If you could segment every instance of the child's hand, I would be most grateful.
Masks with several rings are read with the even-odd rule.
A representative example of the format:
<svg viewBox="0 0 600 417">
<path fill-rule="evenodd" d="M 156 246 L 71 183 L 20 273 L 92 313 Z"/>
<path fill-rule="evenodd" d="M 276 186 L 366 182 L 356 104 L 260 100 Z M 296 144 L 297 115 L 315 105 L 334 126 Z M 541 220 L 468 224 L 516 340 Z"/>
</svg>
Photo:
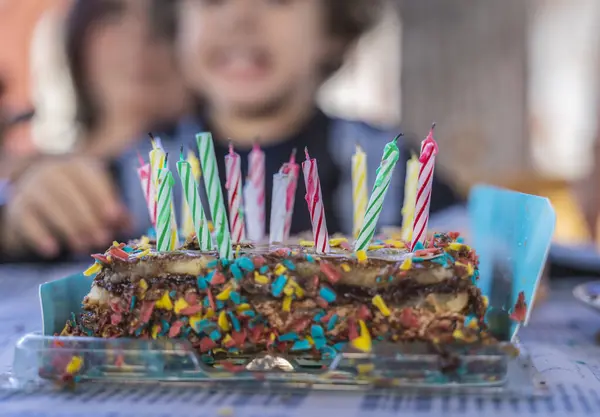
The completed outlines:
<svg viewBox="0 0 600 417">
<path fill-rule="evenodd" d="M 107 171 L 99 161 L 81 157 L 69 157 L 57 159 L 37 160 L 12 184 L 10 197 L 5 207 L 0 232 L 4 251 L 18 253 L 28 249 L 41 256 L 50 257 L 57 255 L 62 244 L 67 244 L 72 251 L 80 253 L 109 244 L 117 230 L 121 229 L 127 225 L 127 212 L 117 195 Z"/>
</svg>

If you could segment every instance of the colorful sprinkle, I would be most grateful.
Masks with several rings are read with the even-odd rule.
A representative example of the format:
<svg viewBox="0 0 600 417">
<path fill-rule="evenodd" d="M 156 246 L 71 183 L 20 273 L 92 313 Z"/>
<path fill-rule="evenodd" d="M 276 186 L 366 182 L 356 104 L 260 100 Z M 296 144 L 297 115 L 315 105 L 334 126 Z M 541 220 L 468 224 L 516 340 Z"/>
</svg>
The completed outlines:
<svg viewBox="0 0 600 417">
<path fill-rule="evenodd" d="M 320 291 L 319 292 L 319 296 L 325 300 L 326 302 L 330 303 L 335 301 L 337 296 L 335 292 L 329 288 L 325 287 L 321 287 Z"/>
<path fill-rule="evenodd" d="M 134 295 L 133 295 L 130 302 L 130 311 L 133 310 L 137 299 L 138 298 Z"/>
<path fill-rule="evenodd" d="M 302 240 L 298 243 L 303 247 L 310 248 L 314 247 L 314 242 L 312 241 Z"/>
<path fill-rule="evenodd" d="M 325 276 L 330 283 L 334 284 L 338 282 L 341 278 L 342 276 L 341 272 L 336 269 L 331 263 L 324 261 L 323 260 L 320 264 L 320 270 Z"/>
<path fill-rule="evenodd" d="M 177 299 L 174 306 L 174 310 L 177 315 L 181 314 L 182 310 L 183 310 L 189 307 L 189 305 L 185 300 L 184 298 L 181 298 Z"/>
<path fill-rule="evenodd" d="M 371 351 L 372 347 L 372 341 L 367 327 L 363 319 L 358 321 L 360 329 L 360 336 L 351 341 L 353 347 L 359 350 L 367 353 Z"/>
<path fill-rule="evenodd" d="M 327 330 L 330 331 L 334 329 L 338 319 L 338 315 L 337 314 L 333 314 L 327 323 Z"/>
<path fill-rule="evenodd" d="M 275 275 L 283 275 L 287 270 L 287 268 L 281 264 L 277 264 L 274 270 Z"/>
<path fill-rule="evenodd" d="M 96 262 L 96 263 L 93 264 L 83 272 L 83 275 L 86 276 L 91 276 L 96 274 L 100 272 L 103 268 L 102 264 Z"/>
<path fill-rule="evenodd" d="M 250 272 L 254 271 L 255 267 L 253 262 L 250 258 L 246 257 L 239 257 L 236 261 L 236 263 L 241 269 L 245 271 Z"/>
<path fill-rule="evenodd" d="M 312 346 L 309 340 L 303 339 L 305 340 L 299 340 L 294 343 L 290 350 L 294 352 L 295 351 L 304 351 L 309 350 L 313 347 Z"/>
<path fill-rule="evenodd" d="M 231 286 L 227 286 L 227 287 L 223 289 L 223 291 L 219 293 L 216 297 L 217 300 L 224 301 L 228 300 L 232 291 L 232 287 Z"/>
<path fill-rule="evenodd" d="M 255 271 L 254 274 L 254 279 L 256 283 L 261 285 L 265 285 L 270 283 L 270 281 L 268 277 L 264 275 L 262 275 Z"/>
<path fill-rule="evenodd" d="M 326 337 L 322 327 L 319 325 L 312 325 L 311 328 L 311 335 L 313 339 L 322 338 Z"/>
<path fill-rule="evenodd" d="M 342 270 L 345 272 L 349 272 L 351 271 L 351 267 L 346 263 L 342 263 L 341 266 Z"/>
<path fill-rule="evenodd" d="M 286 312 L 290 312 L 291 310 L 292 298 L 290 295 L 286 295 L 284 298 L 282 305 L 282 310 Z"/>
<path fill-rule="evenodd" d="M 269 269 L 269 266 L 267 265 L 262 265 L 264 266 L 260 267 L 259 272 L 264 275 L 264 274 L 268 273 Z"/>
<path fill-rule="evenodd" d="M 412 256 L 412 262 L 420 263 L 424 261 L 425 259 L 421 257 L 414 256 L 413 258 Z"/>
<path fill-rule="evenodd" d="M 221 329 L 225 331 L 229 331 L 230 327 L 229 322 L 227 318 L 227 315 L 225 311 L 221 311 L 218 318 L 218 324 Z"/>
<path fill-rule="evenodd" d="M 241 269 L 236 265 L 231 265 L 229 269 L 235 279 L 239 281 L 239 280 L 243 279 L 244 276 Z"/>
<path fill-rule="evenodd" d="M 84 362 L 83 358 L 79 356 L 73 356 L 67 365 L 65 369 L 65 373 L 72 375 L 80 371 L 83 366 Z"/>
<path fill-rule="evenodd" d="M 156 301 L 155 307 L 158 309 L 163 309 L 169 311 L 173 310 L 173 304 L 171 300 L 167 291 L 165 291 L 160 299 Z"/>
<path fill-rule="evenodd" d="M 306 260 L 311 263 L 315 263 L 315 259 L 309 254 L 306 254 L 305 257 Z"/>
<path fill-rule="evenodd" d="M 375 305 L 385 317 L 387 317 L 391 314 L 389 309 L 383 299 L 380 295 L 377 295 L 373 297 L 372 301 L 373 305 Z"/>
<path fill-rule="evenodd" d="M 288 279 L 286 275 L 281 275 L 277 277 L 277 279 L 273 282 L 272 287 L 272 295 L 276 297 L 279 297 L 283 291 Z"/>
<path fill-rule="evenodd" d="M 211 285 L 221 285 L 225 283 L 226 282 L 226 278 L 224 274 L 218 271 L 211 271 L 211 277 L 207 276 L 206 279 L 209 280 Z"/>
<path fill-rule="evenodd" d="M 209 285 L 208 284 L 208 279 L 202 276 L 198 276 L 197 281 L 197 285 L 199 289 L 204 290 L 208 289 Z"/>
<path fill-rule="evenodd" d="M 291 332 L 279 336 L 279 341 L 283 342 L 287 342 L 296 341 L 300 339 L 297 333 L 293 332 Z"/>
<path fill-rule="evenodd" d="M 400 267 L 401 270 L 406 271 L 410 270 L 412 266 L 412 259 L 409 257 L 407 257 L 403 262 Z"/>
<path fill-rule="evenodd" d="M 217 330 L 213 330 L 209 335 L 209 336 L 213 341 L 217 341 L 221 339 L 221 333 Z"/>
<path fill-rule="evenodd" d="M 367 253 L 365 250 L 360 250 L 356 252 L 356 256 L 359 263 L 363 263 L 367 261 L 368 258 Z"/>
</svg>

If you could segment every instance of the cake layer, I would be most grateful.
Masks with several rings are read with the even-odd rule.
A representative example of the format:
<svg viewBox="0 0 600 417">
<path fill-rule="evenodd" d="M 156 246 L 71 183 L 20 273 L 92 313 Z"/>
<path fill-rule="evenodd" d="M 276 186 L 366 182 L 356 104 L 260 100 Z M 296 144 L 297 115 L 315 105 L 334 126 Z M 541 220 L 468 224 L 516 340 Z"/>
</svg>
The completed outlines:
<svg viewBox="0 0 600 417">
<path fill-rule="evenodd" d="M 474 252 L 452 235 L 439 234 L 425 247 L 411 254 L 396 250 L 382 251 L 378 248 L 367 256 L 340 252 L 318 257 L 310 249 L 299 247 L 275 249 L 246 247 L 238 250 L 235 260 L 218 260 L 215 254 L 186 251 L 154 254 L 145 241 L 134 247 L 118 245 L 95 257 L 98 262 L 92 269 L 98 272 L 91 290 L 84 302 L 85 312 L 78 323 L 69 322 L 62 333 L 110 337 L 185 337 L 202 353 L 215 353 L 220 349 L 227 353 L 269 351 L 309 354 L 316 357 L 332 355 L 349 343 L 357 349 L 369 350 L 372 340 L 420 340 L 442 342 L 459 338 L 470 341 L 489 340 L 488 335 L 479 329 L 486 307 L 486 301 L 474 285 L 477 275 L 477 258 Z M 474 319 L 465 327 L 465 320 L 470 314 Z"/>
</svg>

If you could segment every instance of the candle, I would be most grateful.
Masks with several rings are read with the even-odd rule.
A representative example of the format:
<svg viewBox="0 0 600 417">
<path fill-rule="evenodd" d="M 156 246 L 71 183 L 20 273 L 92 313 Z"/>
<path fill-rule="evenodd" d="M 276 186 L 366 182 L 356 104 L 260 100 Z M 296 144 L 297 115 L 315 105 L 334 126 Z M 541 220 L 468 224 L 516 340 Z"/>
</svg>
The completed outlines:
<svg viewBox="0 0 600 417">
<path fill-rule="evenodd" d="M 352 157 L 352 170 L 353 200 L 353 235 L 356 240 L 363 224 L 368 199 L 367 180 L 367 172 L 366 155 L 357 143 L 355 153 Z"/>
<path fill-rule="evenodd" d="M 248 235 L 252 241 L 257 242 L 257 241 L 251 237 L 262 236 L 264 235 L 264 229 L 261 229 L 260 224 L 252 219 L 257 219 L 260 215 L 259 210 L 257 205 L 248 202 L 256 201 L 256 195 L 257 193 L 251 181 L 247 180 L 244 185 L 243 190 L 243 198 L 245 203 L 244 207 L 245 211 L 246 225 Z"/>
<path fill-rule="evenodd" d="M 166 166 L 167 161 L 166 154 L 159 139 L 150 134 L 151 141 L 153 149 L 150 153 L 151 179 L 156 189 L 158 189 L 158 173 L 160 169 L 168 167 Z M 170 246 L 170 250 L 175 250 L 179 244 L 179 240 L 175 215 L 172 198 L 172 192 L 171 194 L 171 205 L 170 210 L 171 220 L 170 225 L 171 229 Z M 158 215 L 158 207 L 156 210 Z"/>
<path fill-rule="evenodd" d="M 188 237 L 197 230 L 193 218 L 192 212 L 188 204 L 187 199 L 185 192 L 184 192 L 182 196 L 181 216 L 182 224 L 182 229 L 184 236 Z M 198 183 L 201 173 L 198 160 L 195 155 L 192 151 L 188 151 L 187 156 L 187 162 L 191 170 L 191 177 Z M 185 190 L 185 184 L 183 189 Z"/>
<path fill-rule="evenodd" d="M 284 242 L 289 239 L 293 217 L 295 198 L 300 168 L 295 159 L 296 153 L 295 147 L 292 152 L 288 163 L 284 163 L 279 172 L 288 175 L 289 178 L 286 195 L 286 217 L 284 233 Z"/>
<path fill-rule="evenodd" d="M 413 155 L 407 162 L 406 167 L 404 191 L 404 200 L 402 210 L 403 219 L 401 233 L 401 239 L 407 242 L 410 242 L 412 238 L 412 231 L 415 209 L 418 184 L 419 166 L 420 166 L 419 161 L 416 155 Z"/>
<path fill-rule="evenodd" d="M 285 201 L 290 178 L 287 174 L 278 173 L 273 175 L 273 191 L 271 204 L 270 225 L 270 244 L 281 243 L 284 241 L 284 236 L 286 217 L 286 205 L 281 203 Z"/>
<path fill-rule="evenodd" d="M 177 164 L 177 169 L 182 183 L 184 198 L 192 217 L 193 225 L 193 229 L 192 234 L 195 230 L 197 240 L 201 251 L 207 251 L 211 250 L 213 246 L 207 219 L 203 209 L 198 191 L 198 185 L 193 166 L 189 161 L 188 155 L 188 161 L 184 160 L 182 147 L 180 156 L 180 160 Z M 198 174 L 197 168 L 196 166 L 196 174 Z"/>
<path fill-rule="evenodd" d="M 302 163 L 303 172 L 306 188 L 306 194 L 305 198 L 307 202 L 313 230 L 315 249 L 317 253 L 327 253 L 330 251 L 329 240 L 327 229 L 321 190 L 316 159 L 310 157 L 307 149 L 305 148 L 306 161 Z"/>
<path fill-rule="evenodd" d="M 256 242 L 260 241 L 264 237 L 265 229 L 265 155 L 256 142 L 248 157 L 248 175 L 247 182 L 252 185 L 244 189 L 246 214 L 246 221 L 248 228 L 248 233 L 249 239 Z M 248 210 L 251 205 L 253 210 Z"/>
<path fill-rule="evenodd" d="M 157 251 L 167 251 L 171 250 L 171 242 L 172 236 L 171 229 L 172 207 L 172 189 L 174 181 L 171 172 L 166 168 L 159 169 L 157 173 L 158 189 L 158 199 L 157 204 L 158 208 L 157 223 Z"/>
<path fill-rule="evenodd" d="M 232 240 L 234 244 L 242 242 L 246 240 L 245 233 L 245 228 L 242 195 L 241 157 L 235 152 L 231 143 L 229 145 L 229 154 L 225 156 L 226 174 L 226 187 L 228 194 L 229 220 Z"/>
<path fill-rule="evenodd" d="M 399 150 L 396 142 L 401 135 L 399 135 L 385 146 L 381 163 L 377 170 L 376 179 L 367 207 L 363 223 L 358 236 L 355 241 L 354 251 L 367 250 L 374 235 L 380 213 L 381 213 L 384 199 L 390 184 L 394 168 L 399 158 Z"/>
<path fill-rule="evenodd" d="M 217 164 L 212 137 L 211 133 L 198 133 L 196 137 L 206 191 L 208 199 L 210 203 L 210 208 L 219 255 L 223 259 L 233 259 L 233 254 L 230 232 L 228 227 L 226 211 L 222 192 L 220 179 L 218 173 Z"/>
<path fill-rule="evenodd" d="M 154 184 L 151 179 L 152 172 L 151 171 L 151 167 L 149 163 L 145 163 L 142 157 L 138 151 L 138 156 L 140 165 L 137 169 L 137 173 L 140 181 L 141 186 L 147 206 L 151 223 L 153 227 L 156 227 L 156 188 Z"/>
<path fill-rule="evenodd" d="M 428 135 L 421 145 L 421 153 L 419 159 L 420 167 L 418 177 L 418 184 L 415 209 L 415 217 L 413 223 L 413 229 L 411 245 L 411 249 L 413 252 L 418 242 L 424 243 L 426 239 L 431 195 L 435 160 L 438 150 L 438 146 L 433 137 L 433 133 L 435 125 L 434 123 Z"/>
</svg>

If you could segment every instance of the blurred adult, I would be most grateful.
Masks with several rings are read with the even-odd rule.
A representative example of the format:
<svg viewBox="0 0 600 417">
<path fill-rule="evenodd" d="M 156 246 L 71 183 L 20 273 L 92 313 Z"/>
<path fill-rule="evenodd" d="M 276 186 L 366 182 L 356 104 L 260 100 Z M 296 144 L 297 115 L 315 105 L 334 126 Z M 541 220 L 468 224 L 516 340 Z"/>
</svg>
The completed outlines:
<svg viewBox="0 0 600 417">
<path fill-rule="evenodd" d="M 20 253 L 29 250 L 46 257 L 55 257 L 63 246 L 73 252 L 84 253 L 107 244 L 127 226 L 128 214 L 115 184 L 111 161 L 133 145 L 143 132 L 176 119 L 184 113 L 187 101 L 185 91 L 179 81 L 169 43 L 155 34 L 152 28 L 148 6 L 150 2 L 135 0 L 75 0 L 66 18 L 65 48 L 67 68 L 72 82 L 75 110 L 73 125 L 76 135 L 69 157 L 49 157 L 45 155 L 31 159 L 26 168 L 20 167 L 10 179 L 10 194 L 1 214 L 0 235 L 3 245 L 3 253 L 12 252 Z M 48 137 L 43 140 L 56 140 L 57 138 Z"/>
</svg>

